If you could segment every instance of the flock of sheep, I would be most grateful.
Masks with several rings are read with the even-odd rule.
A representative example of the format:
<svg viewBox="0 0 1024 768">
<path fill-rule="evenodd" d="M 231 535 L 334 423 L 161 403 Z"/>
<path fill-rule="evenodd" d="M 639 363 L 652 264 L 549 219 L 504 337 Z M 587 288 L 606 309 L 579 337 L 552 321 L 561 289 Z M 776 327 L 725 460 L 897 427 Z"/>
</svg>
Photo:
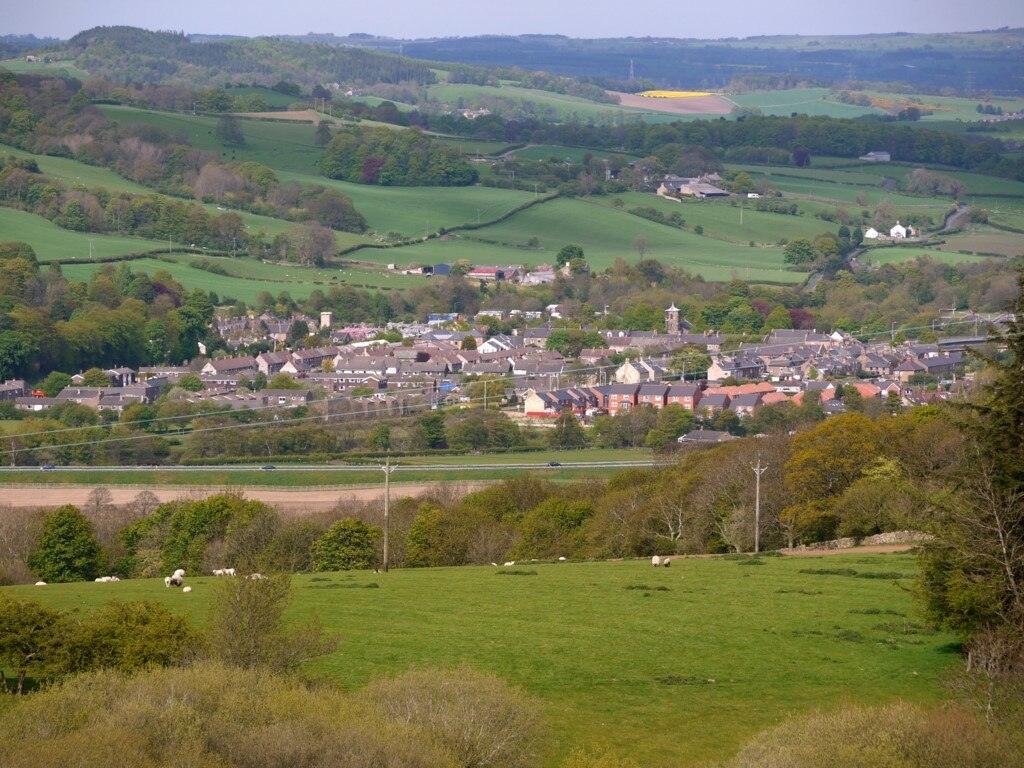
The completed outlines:
<svg viewBox="0 0 1024 768">
<path fill-rule="evenodd" d="M 164 577 L 164 583 L 166 588 L 181 588 L 183 593 L 191 593 L 192 587 L 184 584 L 186 570 L 178 568 L 169 576 Z M 213 575 L 217 577 L 226 576 L 234 577 L 238 574 L 235 568 L 221 568 L 212 570 Z M 111 575 L 94 578 L 94 582 L 99 583 L 106 583 L 119 582 L 121 579 L 117 576 Z M 267 577 L 259 573 L 252 573 L 247 578 L 251 580 L 259 580 Z M 47 582 L 43 581 L 37 581 L 34 586 L 47 586 Z"/>
<path fill-rule="evenodd" d="M 165 587 L 180 587 L 184 593 L 192 592 L 192 586 L 184 585 L 185 569 L 176 569 L 173 574 L 164 578 Z M 655 567 L 671 567 L 671 557 L 654 555 L 651 559 L 651 565 Z M 221 568 L 211 571 L 215 577 L 227 576 L 233 577 L 237 575 L 235 568 Z M 120 581 L 119 577 L 111 575 L 96 578 L 94 581 L 98 583 L 107 583 Z M 267 578 L 259 573 L 254 573 L 246 577 L 252 580 L 257 580 Z M 511 567 L 516 565 L 516 560 L 504 562 L 503 567 Z M 47 586 L 46 581 L 37 581 L 34 586 Z M 567 557 L 561 556 L 557 561 L 562 562 L 567 561 Z M 535 563 L 539 561 L 534 559 L 527 562 Z M 492 566 L 498 567 L 498 563 L 491 563 Z"/>
</svg>

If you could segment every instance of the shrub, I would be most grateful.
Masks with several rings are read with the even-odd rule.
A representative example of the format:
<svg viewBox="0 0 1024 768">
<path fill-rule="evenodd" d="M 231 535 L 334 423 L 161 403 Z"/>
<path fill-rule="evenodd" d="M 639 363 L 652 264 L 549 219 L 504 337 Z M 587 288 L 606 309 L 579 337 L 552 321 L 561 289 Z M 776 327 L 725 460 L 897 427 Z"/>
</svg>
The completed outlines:
<svg viewBox="0 0 1024 768">
<path fill-rule="evenodd" d="M 732 768 L 883 768 L 1009 768 L 1023 765 L 1019 743 L 1014 747 L 1007 735 L 1001 735 L 967 712 L 954 708 L 928 711 L 905 703 L 897 703 L 884 707 L 848 707 L 825 713 L 818 712 L 792 719 L 754 738 L 728 765 Z"/>
<path fill-rule="evenodd" d="M 313 571 L 328 571 L 358 569 L 372 568 L 377 559 L 376 548 L 377 542 L 380 537 L 380 531 L 359 520 L 345 519 L 337 522 L 313 543 L 311 554 Z"/>
<path fill-rule="evenodd" d="M 270 674 L 204 663 L 193 667 L 154 670 L 132 677 L 106 672 L 83 675 L 20 701 L 0 715 L 0 763 L 7 768 L 48 768 L 75 765 L 115 768 L 201 767 L 276 768 L 280 766 L 377 766 L 381 768 L 456 768 L 460 764 L 427 734 L 383 715 L 380 711 L 326 686 L 310 689 L 293 680 Z"/>
<path fill-rule="evenodd" d="M 286 626 L 283 616 L 291 601 L 290 579 L 284 575 L 260 579 L 218 579 L 214 585 L 208 617 L 208 653 L 217 661 L 244 668 L 264 667 L 281 672 L 294 670 L 307 659 L 327 653 L 336 648 L 336 642 L 315 623 L 298 626 Z"/>
<path fill-rule="evenodd" d="M 540 732 L 536 702 L 497 678 L 466 667 L 448 671 L 415 670 L 398 677 L 371 684 L 364 692 L 366 699 L 379 707 L 390 717 L 400 722 L 423 728 L 456 756 L 458 765 L 467 768 L 525 768 L 536 765 L 540 746 Z"/>
<path fill-rule="evenodd" d="M 100 566 L 101 552 L 91 524 L 77 508 L 71 505 L 65 505 L 52 512 L 45 520 L 43 530 L 34 550 L 29 557 L 28 565 L 37 576 L 49 582 L 66 582 L 92 579 L 97 575 Z"/>
</svg>

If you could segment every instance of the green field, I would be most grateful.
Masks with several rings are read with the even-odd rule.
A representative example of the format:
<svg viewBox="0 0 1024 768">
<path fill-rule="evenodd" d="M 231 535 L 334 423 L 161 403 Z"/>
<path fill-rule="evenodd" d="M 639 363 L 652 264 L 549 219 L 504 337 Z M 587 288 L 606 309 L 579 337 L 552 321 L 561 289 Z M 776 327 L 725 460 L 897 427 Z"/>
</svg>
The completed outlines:
<svg viewBox="0 0 1024 768">
<path fill-rule="evenodd" d="M 869 97 L 898 102 L 908 100 L 923 104 L 925 109 L 933 114 L 923 114 L 920 118 L 922 122 L 939 121 L 956 121 L 973 122 L 985 117 L 977 112 L 976 108 L 979 103 L 989 103 L 996 106 L 1001 106 L 1005 112 L 1016 112 L 1024 109 L 1024 98 L 1008 98 L 996 97 L 988 99 L 977 99 L 919 94 L 897 94 L 873 91 L 864 91 Z"/>
<path fill-rule="evenodd" d="M 10 155 L 20 158 L 35 160 L 42 173 L 64 183 L 70 187 L 82 186 L 91 189 L 104 188 L 112 192 L 125 192 L 135 194 L 151 194 L 152 190 L 122 177 L 112 170 L 99 166 L 95 166 L 71 159 L 31 153 L 0 143 L 0 157 Z"/>
<path fill-rule="evenodd" d="M 525 160 L 540 161 L 555 158 L 562 161 L 581 162 L 588 154 L 596 158 L 605 158 L 618 157 L 628 160 L 635 159 L 636 156 L 625 153 L 598 149 L 591 149 L 580 147 L 568 147 L 556 145 L 542 145 L 529 145 L 512 153 L 517 160 Z"/>
<path fill-rule="evenodd" d="M 199 149 L 219 152 L 225 159 L 248 160 L 262 163 L 276 169 L 314 174 L 323 149 L 314 143 L 315 126 L 310 123 L 268 120 L 241 119 L 240 123 L 246 139 L 246 147 L 226 148 L 214 134 L 219 118 L 148 110 L 116 105 L 101 105 L 100 108 L 110 120 L 124 124 L 143 124 L 158 127 L 174 134 L 183 134 L 191 145 Z"/>
<path fill-rule="evenodd" d="M 107 258 L 148 251 L 166 247 L 166 243 L 130 237 L 83 233 L 63 229 L 43 217 L 0 206 L 0 241 L 23 241 L 32 245 L 41 262 L 63 259 L 80 259 L 88 262 L 91 244 L 93 258 Z"/>
<path fill-rule="evenodd" d="M 937 262 L 951 264 L 982 261 L 983 257 L 942 250 L 938 248 L 928 248 L 908 246 L 871 248 L 857 260 L 862 264 L 868 266 L 880 266 L 905 262 L 920 257 L 927 257 Z"/>
<path fill-rule="evenodd" d="M 505 84 L 499 86 L 441 83 L 427 87 L 428 99 L 451 105 L 466 104 L 487 104 L 489 100 L 502 99 L 520 103 L 527 110 L 541 118 L 560 121 L 574 120 L 610 123 L 634 120 L 641 116 L 646 122 L 670 122 L 674 120 L 692 118 L 688 115 L 676 115 L 596 102 L 578 97 Z"/>
<path fill-rule="evenodd" d="M 274 109 L 286 109 L 292 105 L 298 103 L 307 103 L 310 99 L 299 96 L 298 97 L 278 92 L 266 87 L 256 86 L 229 87 L 226 92 L 233 96 L 248 96 L 252 95 L 257 96 L 263 100 L 267 105 Z"/>
<path fill-rule="evenodd" d="M 593 200 L 611 207 L 614 200 L 621 200 L 626 211 L 640 207 L 652 207 L 667 215 L 678 213 L 683 216 L 688 231 L 699 225 L 703 227 L 705 237 L 745 246 L 751 241 L 760 244 L 773 245 L 784 239 L 809 238 L 834 229 L 834 225 L 811 215 L 794 216 L 758 211 L 754 208 L 755 201 L 739 198 L 727 200 L 686 200 L 679 202 L 644 193 L 632 192 L 593 198 Z M 740 219 L 741 205 L 743 221 L 741 226 Z"/>
<path fill-rule="evenodd" d="M 930 703 L 941 696 L 939 677 L 957 658 L 952 637 L 922 628 L 908 588 L 916 568 L 914 556 L 851 553 L 826 557 L 765 558 L 755 561 L 718 558 L 676 559 L 671 569 L 653 569 L 643 561 L 597 563 L 525 564 L 522 575 L 498 576 L 503 569 L 472 567 L 346 573 L 296 576 L 295 618 L 316 615 L 326 628 L 340 633 L 341 648 L 309 669 L 352 689 L 376 677 L 418 666 L 450 666 L 466 663 L 520 685 L 541 700 L 552 732 L 557 735 L 549 765 L 574 748 L 607 749 L 649 765 L 690 765 L 731 755 L 747 737 L 791 714 L 845 702 L 879 704 L 897 698 Z M 202 620 L 213 579 L 189 578 L 193 593 L 165 589 L 159 579 L 8 588 L 4 591 L 55 607 L 89 611 L 109 600 L 152 600 Z M 822 568 L 845 568 L 882 578 L 801 573 Z M 377 589 L 345 588 L 377 584 Z M 888 573 L 902 575 L 898 585 Z"/>
<path fill-rule="evenodd" d="M 129 261 L 131 269 L 152 274 L 158 271 L 167 271 L 187 289 L 199 288 L 215 292 L 223 299 L 229 297 L 252 303 L 260 292 L 268 291 L 276 295 L 284 290 L 297 299 L 305 299 L 315 290 L 327 291 L 333 286 L 350 285 L 361 287 L 393 289 L 413 287 L 424 284 L 426 278 L 393 274 L 367 269 L 319 269 L 287 264 L 264 263 L 255 259 L 177 254 L 166 258 L 143 258 Z M 104 264 L 66 264 L 61 269 L 70 280 L 86 280 Z M 217 274 L 192 265 L 204 259 L 210 261 L 227 271 L 228 275 Z"/>
<path fill-rule="evenodd" d="M 397 232 L 407 237 L 420 236 L 446 227 L 475 222 L 479 216 L 482 221 L 496 218 L 533 198 L 535 193 L 487 187 L 390 187 L 358 184 L 308 175 L 283 172 L 278 174 L 283 182 L 295 182 L 303 185 L 318 184 L 337 190 L 349 197 L 372 229 L 380 233 Z M 373 251 L 361 251 L 360 259 Z M 380 260 L 392 260 L 381 255 Z M 391 251 L 380 251 L 383 255 Z"/>
<path fill-rule="evenodd" d="M 558 199 L 531 208 L 501 223 L 450 237 L 381 252 L 380 258 L 401 263 L 422 263 L 451 262 L 466 258 L 475 263 L 534 265 L 553 262 L 557 251 L 567 243 L 582 245 L 591 268 L 603 269 L 619 258 L 634 262 L 638 257 L 634 244 L 636 237 L 647 240 L 649 256 L 670 265 L 685 268 L 712 280 L 729 280 L 736 277 L 754 282 L 801 282 L 807 275 L 783 269 L 782 248 L 736 245 L 650 221 L 600 203 L 576 199 Z M 539 247 L 528 247 L 531 236 L 540 239 Z M 364 259 L 370 251 L 361 251 L 360 256 Z"/>
<path fill-rule="evenodd" d="M 47 75 L 84 80 L 88 78 L 89 74 L 72 62 L 64 61 L 42 62 L 27 62 L 23 58 L 0 61 L 0 67 L 16 74 Z"/>
<path fill-rule="evenodd" d="M 796 88 L 792 89 L 765 91 L 755 91 L 728 96 L 731 100 L 741 106 L 760 110 L 763 114 L 772 115 L 787 116 L 795 112 L 815 116 L 851 118 L 867 114 L 886 114 L 882 110 L 866 107 L 842 104 L 829 98 L 831 91 L 826 88 Z"/>
</svg>

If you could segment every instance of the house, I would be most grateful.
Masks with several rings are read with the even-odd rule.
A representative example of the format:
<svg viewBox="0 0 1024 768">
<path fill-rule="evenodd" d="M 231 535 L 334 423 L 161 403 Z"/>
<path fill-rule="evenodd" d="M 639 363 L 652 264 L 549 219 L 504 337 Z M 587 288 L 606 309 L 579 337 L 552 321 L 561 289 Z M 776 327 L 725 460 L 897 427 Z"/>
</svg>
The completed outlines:
<svg viewBox="0 0 1024 768">
<path fill-rule="evenodd" d="M 439 325 L 454 322 L 458 319 L 458 313 L 432 313 L 428 315 L 427 322 L 428 325 Z"/>
<path fill-rule="evenodd" d="M 701 398 L 702 393 L 699 385 L 679 383 L 671 385 L 666 395 L 666 405 L 677 404 L 690 411 L 694 411 Z"/>
<path fill-rule="evenodd" d="M 758 193 L 754 192 L 751 192 L 747 193 L 747 198 L 750 199 L 760 199 L 761 197 L 762 196 Z"/>
<path fill-rule="evenodd" d="M 637 384 L 643 382 L 657 381 L 666 375 L 666 369 L 657 363 L 640 358 L 636 361 L 627 360 L 614 372 L 614 380 L 619 383 L 630 384 Z"/>
<path fill-rule="evenodd" d="M 125 367 L 119 367 L 106 370 L 105 373 L 110 380 L 113 386 L 124 386 L 135 383 L 136 379 L 136 373 L 133 369 Z"/>
<path fill-rule="evenodd" d="M 865 162 L 891 162 L 891 153 L 886 151 L 870 151 L 858 158 L 859 159 Z"/>
<path fill-rule="evenodd" d="M 739 416 L 751 416 L 761 404 L 764 393 L 756 392 L 739 395 L 731 399 L 728 408 Z"/>
<path fill-rule="evenodd" d="M 525 286 L 546 284 L 554 282 L 556 278 L 554 269 L 549 265 L 542 265 L 537 267 L 525 275 L 522 280 L 522 284 Z"/>
<path fill-rule="evenodd" d="M 735 439 L 730 433 L 722 431 L 698 429 L 683 435 L 677 439 L 677 443 L 684 444 L 712 445 Z"/>
<path fill-rule="evenodd" d="M 628 410 L 637 406 L 637 395 L 639 386 L 635 384 L 614 384 L 607 387 L 607 409 L 609 414 L 614 416 L 621 411 Z"/>
<path fill-rule="evenodd" d="M 511 350 L 524 346 L 523 339 L 503 334 L 498 334 L 488 339 L 477 347 L 477 351 L 481 353 L 491 353 Z"/>
<path fill-rule="evenodd" d="M 14 400 L 26 396 L 26 384 L 24 380 L 11 379 L 0 383 L 0 400 Z"/>
<path fill-rule="evenodd" d="M 713 357 L 707 372 L 707 380 L 712 381 L 719 381 L 727 378 L 746 379 L 760 378 L 764 370 L 764 365 L 758 358 L 738 357 Z"/>
<path fill-rule="evenodd" d="M 526 346 L 544 348 L 553 330 L 549 327 L 544 326 L 540 327 L 528 328 L 522 334 L 523 341 Z"/>
<path fill-rule="evenodd" d="M 200 371 L 201 374 L 217 376 L 248 376 L 255 375 L 258 371 L 258 367 L 255 357 L 238 357 L 236 358 L 222 358 L 209 360 Z"/>
<path fill-rule="evenodd" d="M 431 274 L 440 277 L 448 277 L 451 273 L 451 266 L 446 263 L 441 263 L 431 266 Z"/>
<path fill-rule="evenodd" d="M 720 393 L 715 393 L 709 394 L 705 393 L 701 396 L 696 412 L 706 416 L 714 415 L 728 408 L 730 402 L 730 398 L 728 394 Z"/>
<path fill-rule="evenodd" d="M 308 390 L 302 389 L 264 389 L 257 394 L 262 398 L 265 405 L 270 406 L 295 406 L 307 404 L 313 399 L 312 393 Z"/>
<path fill-rule="evenodd" d="M 863 234 L 864 239 L 869 240 L 874 240 L 879 238 L 880 234 L 875 228 L 869 227 Z"/>
<path fill-rule="evenodd" d="M 291 353 L 287 351 L 279 352 L 265 352 L 257 355 L 256 360 L 259 372 L 266 376 L 270 376 L 281 371 L 282 367 L 292 359 Z"/>
<path fill-rule="evenodd" d="M 647 405 L 659 410 L 665 407 L 666 401 L 666 396 L 669 389 L 669 385 L 662 383 L 646 383 L 640 385 L 637 391 L 637 406 Z"/>
<path fill-rule="evenodd" d="M 892 239 L 897 240 L 905 239 L 907 236 L 907 229 L 901 225 L 898 220 L 895 225 L 889 230 L 889 235 Z"/>
<path fill-rule="evenodd" d="M 717 174 L 706 174 L 696 177 L 685 177 L 666 175 L 656 191 L 659 196 L 668 197 L 681 197 L 685 196 L 701 198 L 725 196 L 730 195 L 727 191 L 715 186 L 712 182 L 721 180 Z"/>
</svg>

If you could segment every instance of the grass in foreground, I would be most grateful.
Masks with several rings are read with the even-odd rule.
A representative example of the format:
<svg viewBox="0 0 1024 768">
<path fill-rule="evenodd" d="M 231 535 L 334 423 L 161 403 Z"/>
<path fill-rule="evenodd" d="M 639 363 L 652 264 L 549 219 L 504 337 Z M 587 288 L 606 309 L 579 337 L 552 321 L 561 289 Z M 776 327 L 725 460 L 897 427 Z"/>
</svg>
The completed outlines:
<svg viewBox="0 0 1024 768">
<path fill-rule="evenodd" d="M 562 755 L 575 747 L 608 748 L 646 764 L 692 764 L 731 755 L 749 736 L 790 714 L 846 702 L 879 704 L 898 697 L 922 703 L 939 698 L 939 675 L 956 658 L 950 637 L 924 629 L 915 617 L 907 579 L 865 578 L 858 574 L 915 574 L 914 556 L 847 554 L 818 558 L 799 557 L 750 559 L 677 559 L 669 570 L 654 569 L 644 562 L 530 564 L 517 575 L 497 575 L 510 569 L 478 567 L 296 576 L 295 618 L 317 614 L 326 627 L 341 634 L 341 648 L 310 669 L 353 689 L 371 679 L 418 666 L 471 665 L 517 683 L 546 702 L 546 714 Z M 109 600 L 154 600 L 202 620 L 212 578 L 190 579 L 192 594 L 166 589 L 158 579 L 11 588 L 9 593 L 66 609 L 91 610 Z M 854 569 L 855 575 L 806 572 Z"/>
</svg>

